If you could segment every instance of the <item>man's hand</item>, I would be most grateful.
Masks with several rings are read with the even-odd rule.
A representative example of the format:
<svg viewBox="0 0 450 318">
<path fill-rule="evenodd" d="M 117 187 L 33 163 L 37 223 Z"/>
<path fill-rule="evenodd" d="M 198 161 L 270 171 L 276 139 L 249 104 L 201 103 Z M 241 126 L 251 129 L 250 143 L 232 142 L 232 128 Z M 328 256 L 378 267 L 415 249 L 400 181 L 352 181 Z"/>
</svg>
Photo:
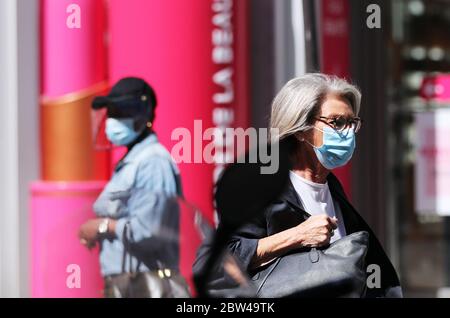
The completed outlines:
<svg viewBox="0 0 450 318">
<path fill-rule="evenodd" d="M 93 219 L 89 220 L 80 227 L 79 232 L 80 243 L 90 249 L 94 248 L 98 239 L 98 228 L 103 219 L 99 218 L 95 219 Z"/>
<path fill-rule="evenodd" d="M 99 239 L 98 229 L 100 224 L 105 218 L 95 218 L 97 219 L 92 219 L 80 226 L 79 233 L 80 243 L 90 249 L 94 248 L 96 244 Z M 117 221 L 113 219 L 109 219 L 107 234 L 111 236 L 115 234 L 116 223 Z"/>
</svg>

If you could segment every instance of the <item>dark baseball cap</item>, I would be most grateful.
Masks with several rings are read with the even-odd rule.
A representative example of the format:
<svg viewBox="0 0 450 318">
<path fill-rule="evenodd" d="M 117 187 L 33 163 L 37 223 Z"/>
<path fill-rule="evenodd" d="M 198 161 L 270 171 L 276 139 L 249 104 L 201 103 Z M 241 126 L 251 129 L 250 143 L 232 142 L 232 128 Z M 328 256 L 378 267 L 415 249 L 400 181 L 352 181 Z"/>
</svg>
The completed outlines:
<svg viewBox="0 0 450 318">
<path fill-rule="evenodd" d="M 92 103 L 92 108 L 96 110 L 107 107 L 108 117 L 134 117 L 150 115 L 154 113 L 154 110 L 157 104 L 156 96 L 154 91 L 148 83 L 142 79 L 133 77 L 128 77 L 120 80 L 113 86 L 110 92 L 107 96 L 99 96 L 94 99 Z"/>
</svg>

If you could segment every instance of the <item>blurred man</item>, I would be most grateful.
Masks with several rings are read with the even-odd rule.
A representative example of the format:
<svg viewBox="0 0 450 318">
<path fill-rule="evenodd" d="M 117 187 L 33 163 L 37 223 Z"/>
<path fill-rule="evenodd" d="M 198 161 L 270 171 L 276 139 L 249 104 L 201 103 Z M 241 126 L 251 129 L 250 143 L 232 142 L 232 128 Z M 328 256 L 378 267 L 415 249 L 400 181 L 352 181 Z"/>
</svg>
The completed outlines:
<svg viewBox="0 0 450 318">
<path fill-rule="evenodd" d="M 98 218 L 90 220 L 81 226 L 79 232 L 80 242 L 88 248 L 94 247 L 98 241 L 100 245 L 100 262 L 102 274 L 105 279 L 105 297 L 188 297 L 186 284 L 181 279 L 179 290 L 164 290 L 164 287 L 151 291 L 144 283 L 150 279 L 177 279 L 178 265 L 178 245 L 171 243 L 164 244 L 158 241 L 156 236 L 162 224 L 171 199 L 182 195 L 179 172 L 168 151 L 160 144 L 152 126 L 155 117 L 156 97 L 154 91 L 144 80 L 137 78 L 124 78 L 116 84 L 108 95 L 95 98 L 92 106 L 95 110 L 107 107 L 106 135 L 112 144 L 127 147 L 127 153 L 117 165 L 111 179 L 95 203 L 94 210 Z M 131 294 L 130 271 L 149 276 L 142 278 L 140 287 Z M 141 249 L 130 250 L 130 246 L 135 247 L 141 245 Z M 173 225 L 178 226 L 177 219 Z"/>
</svg>

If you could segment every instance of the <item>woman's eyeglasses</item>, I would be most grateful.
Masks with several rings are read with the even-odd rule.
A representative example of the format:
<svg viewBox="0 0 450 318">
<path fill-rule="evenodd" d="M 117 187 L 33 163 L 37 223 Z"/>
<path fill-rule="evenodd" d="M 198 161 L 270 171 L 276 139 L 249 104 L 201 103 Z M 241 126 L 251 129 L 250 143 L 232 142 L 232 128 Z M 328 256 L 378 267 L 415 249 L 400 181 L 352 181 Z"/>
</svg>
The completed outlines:
<svg viewBox="0 0 450 318">
<path fill-rule="evenodd" d="M 316 119 L 323 122 L 327 124 L 337 131 L 341 132 L 348 128 L 349 128 L 353 129 L 356 134 L 360 130 L 362 123 L 362 119 L 358 117 L 349 118 L 341 116 L 333 117 L 329 117 L 319 116 L 321 117 L 316 117 Z"/>
</svg>

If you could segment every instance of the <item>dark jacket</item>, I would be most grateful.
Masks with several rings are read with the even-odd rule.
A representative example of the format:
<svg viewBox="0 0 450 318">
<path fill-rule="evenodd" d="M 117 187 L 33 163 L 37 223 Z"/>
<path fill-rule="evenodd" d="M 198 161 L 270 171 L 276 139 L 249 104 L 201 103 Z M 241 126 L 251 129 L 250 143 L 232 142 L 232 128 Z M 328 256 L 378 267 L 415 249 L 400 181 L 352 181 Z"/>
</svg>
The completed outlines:
<svg viewBox="0 0 450 318">
<path fill-rule="evenodd" d="M 266 237 L 296 226 L 306 220 L 308 216 L 305 212 L 296 192 L 293 186 L 289 180 L 285 190 L 279 198 L 274 202 L 262 213 L 251 222 L 243 226 L 234 234 L 229 242 L 228 247 L 232 254 L 239 260 L 250 275 L 252 274 L 249 267 L 252 259 L 256 252 L 259 239 Z M 397 274 L 394 268 L 378 240 L 371 229 L 349 202 L 338 180 L 331 172 L 327 178 L 331 194 L 335 203 L 339 203 L 347 235 L 359 231 L 367 231 L 369 234 L 369 245 L 366 260 L 366 264 L 376 264 L 380 266 L 381 272 L 381 288 L 376 288 L 368 289 L 367 293 L 367 297 L 402 297 L 402 292 Z"/>
</svg>

